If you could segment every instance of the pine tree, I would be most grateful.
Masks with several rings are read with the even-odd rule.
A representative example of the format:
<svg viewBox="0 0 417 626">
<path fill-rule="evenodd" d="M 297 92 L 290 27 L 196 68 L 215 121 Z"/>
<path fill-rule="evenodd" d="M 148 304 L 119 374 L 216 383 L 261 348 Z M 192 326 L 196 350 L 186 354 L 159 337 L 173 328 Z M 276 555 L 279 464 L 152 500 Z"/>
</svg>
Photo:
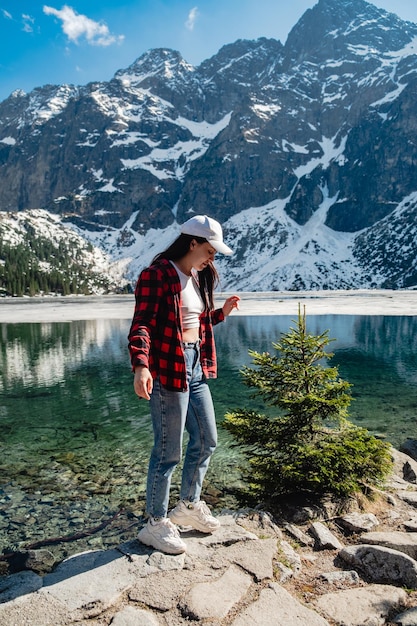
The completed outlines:
<svg viewBox="0 0 417 626">
<path fill-rule="evenodd" d="M 326 363 L 333 355 L 324 350 L 330 342 L 328 331 L 316 336 L 308 333 L 306 327 L 306 315 L 299 310 L 297 324 L 283 335 L 278 343 L 272 343 L 277 354 L 250 352 L 255 367 L 246 367 L 241 371 L 245 385 L 255 390 L 252 395 L 263 400 L 266 406 L 277 408 L 276 413 L 262 414 L 246 409 L 238 409 L 226 414 L 224 425 L 236 438 L 248 463 L 245 476 L 247 483 L 246 496 L 270 505 L 283 494 L 304 492 L 319 494 L 329 493 L 345 496 L 364 489 L 366 485 L 379 483 L 390 470 L 391 462 L 388 444 L 376 439 L 365 429 L 357 427 L 348 420 L 348 408 L 351 401 L 350 384 L 340 379 L 337 367 L 328 367 Z"/>
</svg>

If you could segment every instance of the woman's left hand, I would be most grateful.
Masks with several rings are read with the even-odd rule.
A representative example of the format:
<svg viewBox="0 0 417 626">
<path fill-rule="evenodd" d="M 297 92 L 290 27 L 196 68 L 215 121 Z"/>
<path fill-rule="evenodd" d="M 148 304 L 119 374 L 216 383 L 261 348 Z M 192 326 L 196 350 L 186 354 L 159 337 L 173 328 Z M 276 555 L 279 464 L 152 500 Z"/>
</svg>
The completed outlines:
<svg viewBox="0 0 417 626">
<path fill-rule="evenodd" d="M 224 315 L 227 316 L 231 313 L 233 309 L 239 309 L 239 305 L 240 297 L 236 295 L 234 295 L 228 298 L 227 298 L 222 308 Z"/>
</svg>

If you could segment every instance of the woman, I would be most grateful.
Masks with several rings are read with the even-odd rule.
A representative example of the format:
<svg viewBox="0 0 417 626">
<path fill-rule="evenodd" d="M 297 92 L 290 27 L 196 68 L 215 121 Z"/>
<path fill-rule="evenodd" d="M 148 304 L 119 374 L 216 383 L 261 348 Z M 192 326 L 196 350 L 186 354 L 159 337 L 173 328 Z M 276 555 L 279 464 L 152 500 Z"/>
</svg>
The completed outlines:
<svg viewBox="0 0 417 626">
<path fill-rule="evenodd" d="M 141 542 L 167 553 L 174 554 L 185 552 L 186 548 L 175 524 L 191 527 L 205 533 L 211 533 L 220 525 L 200 496 L 204 477 L 217 442 L 217 434 L 214 410 L 207 379 L 216 377 L 216 354 L 212 326 L 222 321 L 238 306 L 239 296 L 233 295 L 227 299 L 222 308 L 214 309 L 213 293 L 219 277 L 213 263 L 216 252 L 229 255 L 233 252 L 223 241 L 222 229 L 219 223 L 204 215 L 196 215 L 182 225 L 180 236 L 140 274 L 136 288 L 136 306 L 129 334 L 129 348 L 134 376 L 134 390 L 139 397 L 149 400 L 154 436 L 154 443 L 149 463 L 147 482 L 146 509 L 149 519 L 137 536 Z M 184 428 L 190 434 L 184 460 L 179 504 L 168 514 L 169 495 L 172 473 L 181 459 Z"/>
</svg>

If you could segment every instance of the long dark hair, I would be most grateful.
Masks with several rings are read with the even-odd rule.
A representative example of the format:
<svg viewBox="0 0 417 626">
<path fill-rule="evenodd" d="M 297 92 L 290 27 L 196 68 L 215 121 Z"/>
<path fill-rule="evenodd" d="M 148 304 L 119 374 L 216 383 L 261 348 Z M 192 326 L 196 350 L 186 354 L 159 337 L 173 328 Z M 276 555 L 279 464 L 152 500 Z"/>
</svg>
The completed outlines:
<svg viewBox="0 0 417 626">
<path fill-rule="evenodd" d="M 209 310 L 214 310 L 214 290 L 219 282 L 219 276 L 214 264 L 210 261 L 208 265 L 202 270 L 198 272 L 199 288 L 205 307 Z M 204 238 L 181 233 L 172 243 L 168 248 L 154 257 L 152 264 L 159 260 L 164 259 L 175 261 L 179 260 L 189 252 L 192 240 L 198 241 L 199 245 L 208 241 Z"/>
</svg>

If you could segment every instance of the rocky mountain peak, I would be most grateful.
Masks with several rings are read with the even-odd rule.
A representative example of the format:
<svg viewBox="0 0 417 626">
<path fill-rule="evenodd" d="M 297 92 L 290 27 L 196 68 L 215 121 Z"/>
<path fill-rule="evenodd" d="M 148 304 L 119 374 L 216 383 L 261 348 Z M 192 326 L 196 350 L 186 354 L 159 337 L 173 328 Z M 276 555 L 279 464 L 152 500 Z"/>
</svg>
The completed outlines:
<svg viewBox="0 0 417 626">
<path fill-rule="evenodd" d="M 253 80 L 260 80 L 264 72 L 273 65 L 281 66 L 283 55 L 283 46 L 280 41 L 268 38 L 260 38 L 256 40 L 247 40 L 241 39 L 231 44 L 223 46 L 216 55 L 205 61 L 197 68 L 200 75 L 205 84 L 214 83 L 219 85 L 223 82 L 238 84 L 247 84 L 247 78 L 250 74 Z"/>
<path fill-rule="evenodd" d="M 157 251 L 163 238 L 172 236 L 172 228 L 194 213 L 206 213 L 220 220 L 237 253 L 228 262 L 228 285 L 243 289 L 347 288 L 354 286 L 408 286 L 417 284 L 414 260 L 417 238 L 417 154 L 414 140 L 417 132 L 417 27 L 362 0 L 321 0 L 296 23 L 284 46 L 276 39 L 243 40 L 228 44 L 196 68 L 187 63 L 178 51 L 161 48 L 148 51 L 109 81 L 81 87 L 46 85 L 26 95 L 11 96 L 0 105 L 0 211 L 43 208 L 60 215 L 115 258 L 132 258 L 132 274 Z"/>
<path fill-rule="evenodd" d="M 195 71 L 194 67 L 186 62 L 178 51 L 162 48 L 157 48 L 146 52 L 131 65 L 126 69 L 120 70 L 115 74 L 114 78 L 123 82 L 128 82 L 137 85 L 146 85 L 154 80 L 162 80 L 168 83 L 175 82 L 188 82 L 190 74 Z"/>
<path fill-rule="evenodd" d="M 24 90 L 20 89 L 17 89 L 13 91 L 10 96 L 12 98 L 18 98 L 26 96 L 26 92 Z"/>
<path fill-rule="evenodd" d="M 314 60 L 318 62 L 333 60 L 344 56 L 349 57 L 353 53 L 363 55 L 367 50 L 380 54 L 387 50 L 399 50 L 417 34 L 416 24 L 406 23 L 395 15 L 387 12 L 364 0 L 320 0 L 313 8 L 307 10 L 289 34 L 285 46 L 287 67 L 301 62 L 305 59 Z M 363 46 L 358 50 L 354 49 Z"/>
</svg>

